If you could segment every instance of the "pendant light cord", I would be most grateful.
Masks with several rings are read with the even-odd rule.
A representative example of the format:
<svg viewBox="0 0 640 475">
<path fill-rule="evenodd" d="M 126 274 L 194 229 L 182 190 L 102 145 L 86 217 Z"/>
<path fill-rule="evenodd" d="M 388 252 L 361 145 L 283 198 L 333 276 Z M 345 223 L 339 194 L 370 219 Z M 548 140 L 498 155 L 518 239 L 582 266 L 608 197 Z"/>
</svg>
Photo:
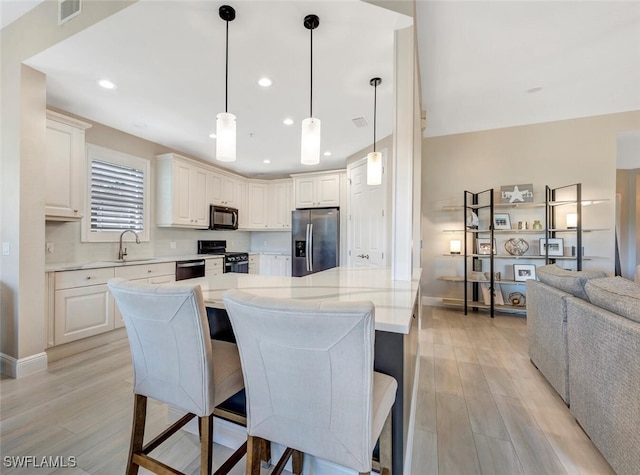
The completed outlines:
<svg viewBox="0 0 640 475">
<path fill-rule="evenodd" d="M 228 86 L 229 52 L 229 22 L 227 19 L 226 24 L 226 48 L 225 71 L 225 113 L 228 113 Z"/>
<path fill-rule="evenodd" d="M 375 154 L 376 150 L 376 123 L 377 111 L 376 113 L 377 105 L 377 83 L 375 83 L 374 86 L 374 122 L 373 129 L 374 135 L 373 133 L 374 138 L 373 147 L 373 151 Z"/>
<path fill-rule="evenodd" d="M 310 29 L 310 113 L 309 117 L 313 117 L 312 109 L 313 93 L 313 29 Z"/>
</svg>

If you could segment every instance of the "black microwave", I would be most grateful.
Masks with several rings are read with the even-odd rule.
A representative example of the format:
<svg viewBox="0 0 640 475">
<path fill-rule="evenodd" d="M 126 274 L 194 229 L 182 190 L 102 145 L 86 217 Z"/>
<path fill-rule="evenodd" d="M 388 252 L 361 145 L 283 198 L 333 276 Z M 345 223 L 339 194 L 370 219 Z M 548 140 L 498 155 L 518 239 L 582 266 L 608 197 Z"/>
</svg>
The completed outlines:
<svg viewBox="0 0 640 475">
<path fill-rule="evenodd" d="M 238 210 L 235 208 L 224 207 L 222 206 L 210 205 L 210 222 L 209 229 L 218 230 L 238 230 Z"/>
</svg>

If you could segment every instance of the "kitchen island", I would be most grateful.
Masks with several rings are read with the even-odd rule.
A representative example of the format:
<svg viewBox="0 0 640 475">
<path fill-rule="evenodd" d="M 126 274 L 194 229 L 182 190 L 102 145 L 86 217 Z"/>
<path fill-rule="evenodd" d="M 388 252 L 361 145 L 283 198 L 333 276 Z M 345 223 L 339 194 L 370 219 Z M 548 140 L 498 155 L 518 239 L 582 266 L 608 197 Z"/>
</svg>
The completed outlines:
<svg viewBox="0 0 640 475">
<path fill-rule="evenodd" d="M 421 269 L 416 270 L 412 281 L 393 281 L 390 268 L 338 267 L 303 277 L 287 277 L 229 273 L 207 278 L 192 279 L 175 283 L 170 285 L 187 285 L 200 284 L 207 308 L 224 309 L 222 294 L 229 289 L 237 289 L 265 297 L 289 298 L 306 300 L 371 301 L 375 304 L 375 327 L 376 331 L 374 369 L 392 376 L 398 381 L 398 390 L 393 410 L 392 442 L 393 458 L 393 474 L 410 473 L 410 467 L 418 368 L 418 329 L 420 313 L 420 285 Z M 312 473 L 351 473 L 336 471 L 335 465 L 315 459 Z"/>
</svg>

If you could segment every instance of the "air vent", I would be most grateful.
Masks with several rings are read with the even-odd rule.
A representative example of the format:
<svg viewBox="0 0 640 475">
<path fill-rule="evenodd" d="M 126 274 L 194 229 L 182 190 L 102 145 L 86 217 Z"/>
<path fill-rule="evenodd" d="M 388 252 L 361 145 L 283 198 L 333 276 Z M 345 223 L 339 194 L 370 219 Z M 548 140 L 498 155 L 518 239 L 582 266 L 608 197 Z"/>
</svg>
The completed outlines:
<svg viewBox="0 0 640 475">
<path fill-rule="evenodd" d="M 367 121 L 364 117 L 356 117 L 358 118 L 353 118 L 352 121 L 357 128 L 362 128 L 368 126 L 368 122 Z"/>
<path fill-rule="evenodd" d="M 81 0 L 59 0 L 59 25 L 63 24 L 81 13 Z"/>
</svg>

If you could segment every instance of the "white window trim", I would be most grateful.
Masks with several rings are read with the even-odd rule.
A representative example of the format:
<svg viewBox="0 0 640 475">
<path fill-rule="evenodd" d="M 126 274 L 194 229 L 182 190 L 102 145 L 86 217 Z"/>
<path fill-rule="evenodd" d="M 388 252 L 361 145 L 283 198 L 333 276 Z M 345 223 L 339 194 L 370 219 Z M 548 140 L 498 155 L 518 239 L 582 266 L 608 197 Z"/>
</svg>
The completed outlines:
<svg viewBox="0 0 640 475">
<path fill-rule="evenodd" d="M 82 220 L 81 233 L 81 242 L 118 242 L 120 237 L 120 232 L 91 232 L 91 161 L 95 160 L 112 163 L 114 164 L 143 170 L 144 176 L 143 227 L 143 231 L 138 234 L 140 240 L 146 242 L 150 241 L 150 229 L 151 225 L 150 212 L 150 203 L 151 199 L 150 190 L 150 178 L 151 171 L 150 160 L 127 154 L 92 144 L 86 144 L 86 153 L 85 200 L 87 212 Z"/>
</svg>

